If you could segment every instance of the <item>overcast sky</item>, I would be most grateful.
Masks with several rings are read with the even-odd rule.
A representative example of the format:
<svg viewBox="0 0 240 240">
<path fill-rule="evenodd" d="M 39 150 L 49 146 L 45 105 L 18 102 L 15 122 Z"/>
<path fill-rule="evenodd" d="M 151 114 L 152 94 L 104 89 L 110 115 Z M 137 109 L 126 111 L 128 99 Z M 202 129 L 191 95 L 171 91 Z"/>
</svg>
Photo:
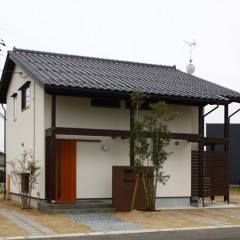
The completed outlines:
<svg viewBox="0 0 240 240">
<path fill-rule="evenodd" d="M 195 39 L 197 46 L 192 48 L 192 59 L 196 69 L 194 75 L 240 92 L 240 73 L 239 69 L 240 49 L 240 17 L 239 13 L 240 5 L 240 0 L 0 0 L 0 39 L 3 39 L 8 48 L 0 47 L 3 56 L 0 55 L 0 69 L 2 70 L 6 55 L 6 51 L 14 46 L 19 48 L 88 56 L 166 65 L 176 65 L 177 69 L 184 71 L 189 61 L 189 47 L 184 41 L 191 42 Z M 222 122 L 222 112 L 218 111 L 211 114 L 206 120 L 210 122 Z M 3 151 L 3 121 L 0 117 L 0 151 Z M 232 122 L 240 123 L 240 113 L 232 118 Z M 235 104 L 230 107 L 230 113 L 236 110 L 239 106 Z"/>
</svg>

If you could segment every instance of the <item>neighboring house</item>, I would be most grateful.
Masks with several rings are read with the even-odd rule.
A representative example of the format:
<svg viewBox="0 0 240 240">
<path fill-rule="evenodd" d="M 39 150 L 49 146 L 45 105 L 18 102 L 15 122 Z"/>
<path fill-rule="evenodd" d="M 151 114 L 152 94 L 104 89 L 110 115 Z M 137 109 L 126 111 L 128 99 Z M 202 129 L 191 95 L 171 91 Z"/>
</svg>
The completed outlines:
<svg viewBox="0 0 240 240">
<path fill-rule="evenodd" d="M 4 188 L 4 172 L 5 166 L 4 157 L 4 153 L 0 152 L 0 190 L 3 186 Z"/>
<path fill-rule="evenodd" d="M 4 167 L 4 153 L 0 152 L 0 169 Z"/>
<path fill-rule="evenodd" d="M 7 103 L 7 134 L 6 139 L 7 161 L 18 158 L 24 149 L 32 148 L 35 156 L 42 168 L 40 179 L 33 196 L 53 202 L 73 202 L 77 199 L 112 199 L 112 166 L 128 166 L 133 165 L 133 160 L 129 156 L 130 149 L 129 134 L 134 122 L 134 111 L 130 103 L 130 93 L 140 91 L 149 95 L 148 101 L 164 101 L 169 104 L 170 110 L 181 112 L 181 116 L 173 120 L 170 124 L 170 129 L 173 133 L 173 139 L 168 149 L 174 152 L 169 158 L 165 165 L 165 170 L 171 177 L 166 186 L 159 186 L 157 193 L 157 206 L 186 206 L 190 204 L 191 197 L 215 196 L 220 194 L 228 200 L 228 183 L 224 181 L 224 189 L 219 192 L 214 191 L 214 183 L 208 175 L 207 180 L 208 191 L 204 188 L 206 180 L 204 173 L 203 163 L 205 158 L 214 157 L 204 153 L 204 145 L 215 141 L 225 143 L 225 152 L 224 159 L 228 160 L 228 134 L 226 130 L 223 139 L 210 139 L 204 138 L 204 107 L 209 104 L 214 104 L 224 105 L 225 113 L 224 117 L 226 129 L 228 125 L 228 105 L 232 102 L 240 102 L 240 93 L 231 90 L 180 71 L 174 67 L 94 58 L 25 50 L 15 49 L 8 53 L 0 85 L 0 103 Z M 12 183 L 11 190 L 12 198 L 17 193 Z M 192 159 L 196 162 L 193 168 Z"/>
<path fill-rule="evenodd" d="M 240 185 L 240 150 L 239 146 L 240 138 L 240 124 L 230 124 L 229 127 L 229 163 L 230 161 L 229 168 L 229 183 L 233 185 Z M 219 123 L 210 123 L 206 125 L 206 133 L 207 137 L 223 137 L 224 135 L 224 125 Z M 224 147 L 223 144 L 217 144 L 210 146 L 208 146 L 210 152 L 211 150 L 218 151 L 224 151 Z"/>
</svg>

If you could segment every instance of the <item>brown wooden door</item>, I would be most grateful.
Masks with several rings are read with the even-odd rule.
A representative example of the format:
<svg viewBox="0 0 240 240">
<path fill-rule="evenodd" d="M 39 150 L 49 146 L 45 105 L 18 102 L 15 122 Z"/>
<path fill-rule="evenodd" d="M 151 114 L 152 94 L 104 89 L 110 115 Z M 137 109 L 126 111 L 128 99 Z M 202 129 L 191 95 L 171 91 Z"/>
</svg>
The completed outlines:
<svg viewBox="0 0 240 240">
<path fill-rule="evenodd" d="M 76 201 L 76 141 L 72 140 L 57 140 L 56 143 L 56 188 L 55 193 L 56 191 L 56 197 L 55 195 L 56 202 L 72 202 Z"/>
</svg>

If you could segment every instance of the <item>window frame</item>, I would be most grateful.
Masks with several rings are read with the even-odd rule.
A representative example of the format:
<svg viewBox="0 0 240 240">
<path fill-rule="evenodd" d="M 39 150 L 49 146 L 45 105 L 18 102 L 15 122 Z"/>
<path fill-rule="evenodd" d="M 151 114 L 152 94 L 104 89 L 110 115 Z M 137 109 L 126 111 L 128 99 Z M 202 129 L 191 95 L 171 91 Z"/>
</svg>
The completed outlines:
<svg viewBox="0 0 240 240">
<path fill-rule="evenodd" d="M 15 93 L 11 96 L 13 99 L 13 120 L 16 121 L 17 119 L 17 93 Z"/>
<path fill-rule="evenodd" d="M 120 99 L 112 98 L 108 98 L 92 97 L 91 100 L 91 107 L 109 108 L 118 109 L 122 108 L 121 107 L 121 101 Z M 110 103 L 112 104 L 109 104 Z"/>
<path fill-rule="evenodd" d="M 30 107 L 30 83 L 32 82 L 28 81 L 17 90 L 20 90 L 21 92 L 21 110 L 23 111 L 28 108 Z"/>
</svg>

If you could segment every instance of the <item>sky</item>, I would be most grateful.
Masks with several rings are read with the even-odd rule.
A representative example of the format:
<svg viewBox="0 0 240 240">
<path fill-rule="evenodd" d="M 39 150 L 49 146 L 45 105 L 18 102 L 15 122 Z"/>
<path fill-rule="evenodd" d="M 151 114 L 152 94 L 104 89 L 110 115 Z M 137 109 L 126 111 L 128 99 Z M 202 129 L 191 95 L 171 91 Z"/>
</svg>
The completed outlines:
<svg viewBox="0 0 240 240">
<path fill-rule="evenodd" d="M 240 57 L 240 17 L 239 13 L 240 5 L 240 0 L 115 0 L 0 0 L 0 39 L 4 40 L 6 47 L 0 46 L 0 70 L 2 70 L 7 54 L 7 50 L 11 50 L 14 46 L 18 48 L 104 58 L 174 66 L 181 71 L 186 71 L 186 67 L 189 63 L 190 48 L 186 42 L 196 42 L 196 46 L 192 46 L 192 62 L 196 68 L 194 75 L 240 92 L 240 73 L 239 69 Z M 221 108 L 206 116 L 206 123 L 223 122 L 223 114 Z M 3 119 L 0 117 L 0 151 L 3 151 Z M 231 104 L 229 108 L 230 114 L 239 108 L 240 104 Z M 240 123 L 240 113 L 231 118 L 231 123 Z M 207 111 L 215 106 L 208 106 Z M 0 112 L 3 113 L 1 105 Z"/>
</svg>

